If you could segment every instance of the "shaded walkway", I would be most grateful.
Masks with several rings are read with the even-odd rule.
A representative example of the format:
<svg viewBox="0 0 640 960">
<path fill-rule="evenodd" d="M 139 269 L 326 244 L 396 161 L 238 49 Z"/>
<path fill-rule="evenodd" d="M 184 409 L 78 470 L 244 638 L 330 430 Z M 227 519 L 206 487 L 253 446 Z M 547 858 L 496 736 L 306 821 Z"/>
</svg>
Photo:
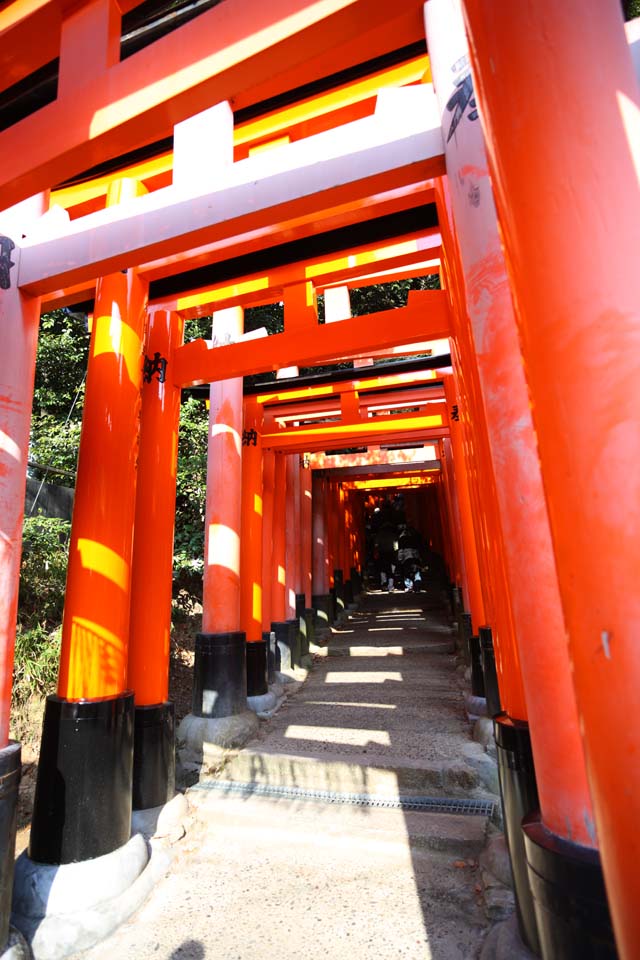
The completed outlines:
<svg viewBox="0 0 640 960">
<path fill-rule="evenodd" d="M 188 792 L 196 818 L 171 870 L 144 908 L 111 939 L 83 955 L 98 960 L 113 956 L 145 958 L 194 958 L 304 957 L 314 960 L 343 956 L 365 960 L 390 957 L 466 960 L 475 956 L 487 926 L 480 899 L 477 860 L 487 832 L 487 817 L 313 801 L 296 795 L 283 798 L 256 795 L 249 785 L 363 794 L 374 803 L 384 797 L 488 798 L 485 764 L 492 766 L 481 747 L 470 741 L 447 622 L 425 594 L 371 594 L 335 633 L 307 680 L 289 698 L 246 749 L 231 757 L 219 778 L 236 784 L 235 790 L 204 783 Z"/>
</svg>

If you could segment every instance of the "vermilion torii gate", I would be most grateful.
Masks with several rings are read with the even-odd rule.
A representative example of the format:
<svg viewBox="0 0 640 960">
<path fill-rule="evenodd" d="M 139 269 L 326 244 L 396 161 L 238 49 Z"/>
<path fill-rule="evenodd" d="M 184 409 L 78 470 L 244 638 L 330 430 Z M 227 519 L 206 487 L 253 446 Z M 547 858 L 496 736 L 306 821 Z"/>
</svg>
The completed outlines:
<svg viewBox="0 0 640 960">
<path fill-rule="evenodd" d="M 505 816 L 523 938 L 545 958 L 614 954 L 607 900 L 620 956 L 634 958 L 640 941 L 637 895 L 638 734 L 632 721 L 636 676 L 638 530 L 638 277 L 638 86 L 617 2 L 513 4 L 463 0 L 466 34 L 455 0 L 406 1 L 395 9 L 377 0 L 257 3 L 225 0 L 160 38 L 146 21 L 140 28 L 145 46 L 132 52 L 124 18 L 137 15 L 135 0 L 19 0 L 0 11 L 5 109 L 0 137 L 0 310 L 4 348 L 0 357 L 0 733 L 4 846 L 0 947 L 7 936 L 18 747 L 7 742 L 25 472 L 38 319 L 41 309 L 90 300 L 94 316 L 71 548 L 58 696 L 47 703 L 30 853 L 33 863 L 62 864 L 120 852 L 129 841 L 131 807 L 163 802 L 172 794 L 172 714 L 167 681 L 175 459 L 180 388 L 197 383 L 214 384 L 205 616 L 214 611 L 202 643 L 216 658 L 228 633 L 236 665 L 229 711 L 244 710 L 245 694 L 263 696 L 269 665 L 263 632 L 323 603 L 335 571 L 357 570 L 361 550 L 354 518 L 358 494 L 319 466 L 311 482 L 315 451 L 421 440 L 437 446 L 443 543 L 452 580 L 461 586 L 474 629 L 491 627 L 499 678 L 496 724 Z M 375 398 L 365 379 L 318 393 L 289 384 L 246 400 L 230 385 L 247 373 L 410 352 L 448 337 L 452 362 L 427 403 L 428 378 L 406 384 L 406 401 L 419 410 L 392 415 L 398 395 Z M 413 293 L 405 309 L 318 325 L 315 293 L 440 270 L 443 290 Z M 257 339 L 241 330 L 244 305 L 284 300 L 285 332 Z M 214 340 L 182 344 L 184 320 L 214 312 Z M 25 107 L 19 93 L 36 69 L 51 73 L 50 93 Z M 223 497 L 213 478 L 225 456 L 238 481 Z M 203 685 L 198 709 L 205 726 L 215 719 L 214 687 Z M 215 340 L 220 314 L 235 311 L 235 331 Z M 237 666 L 249 655 L 253 688 Z M 557 95 L 577 88 L 569 110 Z"/>
</svg>

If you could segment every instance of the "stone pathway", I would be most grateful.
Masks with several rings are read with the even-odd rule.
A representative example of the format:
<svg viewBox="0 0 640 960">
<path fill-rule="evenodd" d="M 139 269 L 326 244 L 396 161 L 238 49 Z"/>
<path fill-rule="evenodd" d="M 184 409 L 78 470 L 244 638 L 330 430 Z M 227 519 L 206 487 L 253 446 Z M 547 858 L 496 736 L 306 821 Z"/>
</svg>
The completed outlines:
<svg viewBox="0 0 640 960">
<path fill-rule="evenodd" d="M 361 608 L 336 630 L 305 683 L 295 690 L 247 748 L 231 756 L 218 778 L 243 787 L 246 793 L 204 781 L 187 792 L 194 819 L 170 870 L 142 909 L 108 940 L 81 955 L 86 960 L 137 958 L 141 960 L 243 960 L 267 958 L 319 960 L 347 957 L 351 960 L 473 960 L 489 928 L 483 908 L 478 860 L 488 829 L 487 817 L 316 801 L 295 795 L 282 798 L 257 795 L 254 787 L 288 787 L 299 793 L 311 790 L 365 794 L 373 801 L 410 796 L 490 799 L 495 769 L 481 746 L 470 739 L 447 622 L 426 594 L 369 594 Z"/>
</svg>

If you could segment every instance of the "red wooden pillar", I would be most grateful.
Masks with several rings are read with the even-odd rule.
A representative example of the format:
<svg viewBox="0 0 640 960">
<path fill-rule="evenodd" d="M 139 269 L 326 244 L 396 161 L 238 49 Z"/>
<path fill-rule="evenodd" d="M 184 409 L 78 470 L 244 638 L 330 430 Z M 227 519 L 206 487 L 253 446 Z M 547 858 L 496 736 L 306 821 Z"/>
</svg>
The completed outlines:
<svg viewBox="0 0 640 960">
<path fill-rule="evenodd" d="M 130 639 L 128 653 L 128 687 L 134 692 L 135 708 L 133 787 L 133 809 L 145 809 L 159 806 L 173 797 L 175 784 L 174 704 L 168 700 L 174 527 L 180 405 L 180 389 L 171 382 L 173 351 L 182 344 L 184 323 L 178 314 L 156 309 L 149 311 L 144 350 L 144 362 L 131 586 Z"/>
<path fill-rule="evenodd" d="M 8 739 L 21 548 L 26 475 L 40 307 L 40 299 L 21 295 L 17 285 L 20 256 L 19 238 L 28 230 L 29 224 L 44 213 L 49 198 L 43 193 L 0 214 L 0 253 L 4 265 L 0 287 L 0 320 L 3 333 L 3 348 L 0 354 L 0 751 L 7 747 Z M 0 947 L 5 945 L 0 938 Z"/>
<path fill-rule="evenodd" d="M 97 282 L 70 544 L 57 697 L 47 698 L 30 842 L 30 856 L 38 862 L 61 863 L 92 858 L 112 851 L 128 841 L 130 828 L 133 748 L 133 695 L 127 688 L 131 571 L 135 509 L 144 330 L 146 318 L 147 286 L 133 269 L 103 278 Z M 108 199 L 110 205 L 145 191 L 134 181 L 121 181 L 113 184 Z M 67 789 L 59 791 L 60 777 Z"/>
<path fill-rule="evenodd" d="M 209 432 L 205 534 L 205 567 L 203 583 L 203 633 L 238 632 L 240 628 L 240 536 L 243 414 L 242 401 L 243 384 L 240 377 L 210 384 Z M 213 313 L 213 337 L 221 341 L 228 337 L 234 341 L 243 331 L 243 310 L 239 306 Z"/>
<path fill-rule="evenodd" d="M 307 458 L 304 454 L 301 458 L 300 487 L 300 519 L 301 541 L 301 581 L 300 588 L 305 597 L 305 608 L 311 608 L 312 577 L 312 472 L 309 467 Z"/>
<path fill-rule="evenodd" d="M 271 623 L 275 618 L 272 611 L 272 579 L 274 574 L 273 555 L 274 505 L 275 475 L 275 456 L 272 450 L 263 448 L 263 527 L 262 550 L 262 628 L 264 633 L 271 630 Z"/>
<path fill-rule="evenodd" d="M 460 517 L 456 492 L 452 474 L 453 473 L 451 445 L 450 438 L 439 441 L 439 453 L 441 464 L 443 486 L 452 536 L 452 543 L 455 562 L 455 573 L 453 580 L 461 588 L 463 605 L 469 609 L 469 595 L 461 533 Z"/>
<path fill-rule="evenodd" d="M 528 394 L 489 178 L 480 123 L 466 120 L 446 143 L 451 211 L 455 219 L 468 308 L 469 331 L 474 341 L 501 518 L 505 533 L 504 546 L 520 659 L 526 694 L 542 822 L 558 836 L 593 848 L 595 834 L 549 527 Z M 458 6 L 448 0 L 431 0 L 426 8 L 426 22 L 433 48 L 431 63 L 446 133 L 452 118 L 447 106 L 455 92 L 453 65 L 457 63 L 461 75 L 469 70 L 464 28 Z M 469 192 L 478 200 L 475 204 L 468 203 Z"/>
<path fill-rule="evenodd" d="M 485 622 L 484 609 L 473 524 L 473 519 L 466 473 L 466 467 L 462 447 L 462 438 L 458 430 L 452 428 L 449 440 L 451 448 L 451 458 L 448 462 L 453 478 L 460 517 L 461 536 L 467 577 L 468 601 L 473 623 L 476 628 Z M 445 389 L 450 413 L 456 403 L 450 377 L 445 377 Z M 445 451 L 448 446 L 445 441 Z"/>
<path fill-rule="evenodd" d="M 210 384 L 210 395 L 203 591 L 203 609 L 202 632 L 196 635 L 192 713 L 197 718 L 217 719 L 242 713 L 247 710 L 246 641 L 240 619 L 240 560 L 243 411 L 243 378 L 232 378 Z M 211 337 L 218 342 L 235 341 L 243 333 L 243 311 L 240 306 L 214 312 Z"/>
<path fill-rule="evenodd" d="M 312 571 L 312 604 L 315 611 L 315 623 L 317 628 L 326 628 L 330 625 L 332 616 L 330 590 L 327 516 L 326 507 L 328 485 L 324 476 L 314 471 L 312 478 L 312 532 L 313 536 L 312 551 L 313 566 Z"/>
<path fill-rule="evenodd" d="M 629 598 L 637 597 L 637 571 L 640 567 L 640 473 L 637 466 L 637 444 L 631 442 L 639 427 L 640 395 L 637 374 L 640 279 L 635 261 L 640 237 L 640 199 L 637 182 L 638 90 L 623 29 L 620 7 L 614 3 L 570 1 L 559 5 L 546 0 L 534 6 L 465 0 L 476 94 L 481 111 L 536 431 L 588 773 L 609 900 L 621 957 L 635 957 L 640 941 L 637 867 L 640 845 L 636 830 L 640 777 L 634 758 L 640 748 L 640 737 L 633 719 L 638 685 L 636 643 L 640 621 L 640 607 Z M 562 96 L 579 76 L 580 91 L 566 111 Z M 527 117 L 514 136 L 514 117 Z M 531 855 L 545 845 L 535 836 Z M 603 379 L 603 369 L 614 371 Z"/>
<path fill-rule="evenodd" d="M 286 506 L 286 463 L 284 454 L 277 451 L 274 455 L 275 464 L 274 477 L 274 495 L 272 541 L 271 611 L 273 621 L 285 621 L 286 617 L 286 535 L 285 528 Z"/>
<path fill-rule="evenodd" d="M 30 223 L 44 212 L 48 197 L 43 194 L 0 214 L 0 328 L 3 332 L 0 356 L 0 782 L 3 786 L 0 802 L 0 924 L 0 955 L 4 954 L 8 939 L 13 881 L 18 789 L 21 767 L 21 748 L 19 743 L 9 740 L 9 728 L 26 475 L 40 306 L 39 298 L 24 297 L 19 291 L 17 281 L 20 259 L 20 239 L 29 229 Z"/>
<path fill-rule="evenodd" d="M 300 574 L 301 560 L 300 537 L 300 477 L 299 458 L 297 454 L 286 454 L 286 508 L 284 516 L 286 536 L 286 559 L 285 563 L 286 577 L 286 619 L 294 619 L 297 615 L 297 598 L 300 593 Z"/>
<path fill-rule="evenodd" d="M 247 639 L 247 697 L 263 696 L 268 689 L 267 666 L 267 642 L 262 635 L 262 610 L 263 588 L 262 576 L 263 558 L 262 544 L 263 534 L 263 501 L 262 406 L 252 399 L 247 399 L 244 406 L 244 417 L 242 471 L 242 501 L 240 563 L 241 595 L 240 625 Z"/>
</svg>

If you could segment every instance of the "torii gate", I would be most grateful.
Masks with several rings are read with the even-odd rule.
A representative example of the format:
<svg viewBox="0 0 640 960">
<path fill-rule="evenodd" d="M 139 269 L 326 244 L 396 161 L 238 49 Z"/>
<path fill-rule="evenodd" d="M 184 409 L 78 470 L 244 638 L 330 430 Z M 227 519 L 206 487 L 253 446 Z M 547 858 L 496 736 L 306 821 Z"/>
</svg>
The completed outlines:
<svg viewBox="0 0 640 960">
<path fill-rule="evenodd" d="M 4 90 L 59 56 L 57 96 L 32 114 L 11 117 L 0 138 L 6 165 L 0 177 L 0 316 L 10 334 L 0 359 L 3 523 L 0 551 L 0 772 L 15 784 L 20 749 L 6 745 L 24 481 L 39 303 L 77 302 L 97 280 L 77 514 L 88 528 L 75 536 L 59 698 L 49 699 L 38 790 L 52 799 L 54 814 L 32 836 L 33 857 L 58 863 L 118 851 L 129 837 L 133 701 L 145 683 L 135 641 L 136 553 L 146 544 L 131 534 L 155 523 L 143 496 L 160 435 L 174 428 L 179 386 L 383 350 L 451 335 L 453 376 L 444 382 L 451 436 L 437 439 L 450 517 L 454 519 L 473 625 L 493 628 L 503 712 L 495 723 L 504 779 L 515 756 L 541 812 L 524 824 L 503 780 L 505 811 L 523 937 L 546 957 L 613 949 L 596 845 L 597 832 L 618 949 L 624 958 L 634 958 L 638 942 L 636 818 L 640 774 L 630 762 L 640 745 L 629 715 L 634 707 L 638 517 L 637 451 L 627 438 L 637 429 L 637 273 L 632 259 L 638 247 L 637 81 L 616 2 L 495 6 L 490 0 L 463 0 L 472 74 L 461 20 L 447 0 L 427 0 L 426 29 L 438 106 L 429 83 L 415 83 L 416 49 L 397 53 L 424 39 L 421 3 L 408 0 L 395 11 L 377 0 L 334 0 L 302 6 L 293 0 L 268 5 L 228 0 L 127 58 L 119 60 L 120 18 L 134 2 L 19 0 L 0 12 Z M 189 310 L 237 306 L 235 285 L 260 299 L 260 278 L 276 268 L 283 292 L 310 279 L 288 265 L 440 227 L 444 290 L 411 299 L 398 331 L 398 317 L 354 318 L 317 330 L 310 312 L 296 310 L 280 336 L 213 347 L 182 343 L 181 297 Z M 46 190 L 92 166 L 165 139 L 174 129 L 172 183 L 162 162 L 127 188 L 118 176 L 77 203 L 76 220 L 49 208 Z M 363 63 L 365 49 L 371 78 L 392 66 L 374 59 L 394 54 L 402 88 L 374 99 L 375 83 L 356 93 L 340 79 L 335 100 L 321 104 L 306 88 L 298 116 L 274 116 L 273 99 Z M 76 763 L 44 741 L 82 715 L 87 721 L 81 755 L 95 754 L 103 732 L 102 760 L 113 774 L 102 797 L 95 779 L 72 788 Z M 270 104 L 260 124 L 235 143 L 230 100 L 236 112 Z M 570 899 L 557 911 L 557 873 L 587 886 L 589 907 Z M 147 357 L 141 456 L 136 467 L 136 408 L 142 391 L 142 344 Z M 123 509 L 104 520 L 91 511 L 89 486 Z M 139 707 L 157 708 L 166 723 L 161 676 Z M 603 356 L 616 369 L 616 382 L 594 389 Z M 114 807 L 110 822 L 86 802 L 86 790 Z M 103 669 L 106 699 L 93 693 L 92 663 Z M 578 84 L 581 91 L 567 111 L 556 94 Z M 293 141 L 267 153 L 253 149 L 288 136 Z M 106 455 L 105 414 L 118 439 Z M 601 450 L 611 466 L 602 489 Z M 53 786 L 63 776 L 67 784 L 65 800 Z M 531 777 L 528 718 L 536 777 Z"/>
</svg>

